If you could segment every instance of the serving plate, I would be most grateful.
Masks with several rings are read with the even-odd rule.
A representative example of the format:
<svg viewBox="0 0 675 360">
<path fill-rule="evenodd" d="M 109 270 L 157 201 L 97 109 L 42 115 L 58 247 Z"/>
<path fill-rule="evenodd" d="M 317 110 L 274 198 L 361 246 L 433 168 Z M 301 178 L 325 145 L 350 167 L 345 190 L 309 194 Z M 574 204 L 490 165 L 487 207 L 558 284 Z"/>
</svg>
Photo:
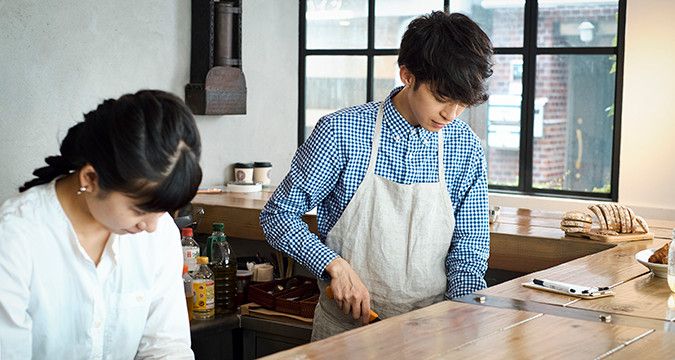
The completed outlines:
<svg viewBox="0 0 675 360">
<path fill-rule="evenodd" d="M 653 249 L 649 248 L 651 249 L 646 249 L 639 252 L 635 254 L 635 259 L 640 263 L 648 268 L 653 272 L 656 277 L 667 278 L 668 270 L 668 265 L 664 264 L 652 263 L 648 261 L 649 257 L 658 249 Z"/>
</svg>

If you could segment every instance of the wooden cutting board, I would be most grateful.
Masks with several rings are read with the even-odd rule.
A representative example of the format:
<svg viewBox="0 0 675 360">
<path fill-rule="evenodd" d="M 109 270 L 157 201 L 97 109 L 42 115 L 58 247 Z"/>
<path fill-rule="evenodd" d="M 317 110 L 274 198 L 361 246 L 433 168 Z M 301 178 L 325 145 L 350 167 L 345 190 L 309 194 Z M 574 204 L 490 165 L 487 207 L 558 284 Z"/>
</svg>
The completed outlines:
<svg viewBox="0 0 675 360">
<path fill-rule="evenodd" d="M 571 237 L 584 238 L 599 242 L 612 243 L 628 242 L 633 241 L 650 240 L 654 240 L 654 234 L 651 232 L 647 233 L 627 233 L 615 235 L 606 235 L 595 233 L 572 233 L 566 234 L 566 237 Z"/>
</svg>

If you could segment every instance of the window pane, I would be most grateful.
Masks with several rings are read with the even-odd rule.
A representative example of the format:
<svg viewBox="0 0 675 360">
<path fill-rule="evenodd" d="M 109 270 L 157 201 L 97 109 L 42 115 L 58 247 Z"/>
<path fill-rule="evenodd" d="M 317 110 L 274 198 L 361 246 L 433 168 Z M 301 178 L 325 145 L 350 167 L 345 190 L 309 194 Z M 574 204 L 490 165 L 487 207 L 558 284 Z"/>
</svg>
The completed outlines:
<svg viewBox="0 0 675 360">
<path fill-rule="evenodd" d="M 394 88 L 403 85 L 400 79 L 399 72 L 399 67 L 397 61 L 398 56 L 375 56 L 374 61 L 373 96 L 375 101 L 379 101 L 385 99 Z"/>
<path fill-rule="evenodd" d="M 616 46 L 616 38 L 618 23 L 618 0 L 596 0 L 583 3 L 576 0 L 539 0 L 538 19 L 538 31 L 537 42 L 539 47 L 574 47 L 597 46 Z"/>
<path fill-rule="evenodd" d="M 492 41 L 494 47 L 523 47 L 524 21 L 524 0 L 466 0 L 464 1 L 450 1 L 450 11 L 463 13 L 479 24 Z"/>
<path fill-rule="evenodd" d="M 306 49 L 367 49 L 367 40 L 368 0 L 334 0 L 330 1 L 322 0 L 306 0 Z"/>
<path fill-rule="evenodd" d="M 418 0 L 414 1 L 406 0 L 375 0 L 375 48 L 399 48 L 401 38 L 407 27 L 409 22 L 420 15 L 429 13 L 435 10 L 443 10 L 443 0 Z"/>
<path fill-rule="evenodd" d="M 521 119 L 522 85 L 522 55 L 496 55 L 494 58 L 495 64 L 493 68 L 494 72 L 490 79 L 489 87 L 490 97 L 487 102 L 476 107 L 465 110 L 460 118 L 467 122 L 480 138 L 485 152 L 488 164 L 488 185 L 518 186 L 519 178 L 520 125 Z"/>
<path fill-rule="evenodd" d="M 305 115 L 305 139 L 309 136 L 320 117 L 342 108 L 366 102 L 366 83 L 367 61 L 365 56 L 306 56 Z"/>
<path fill-rule="evenodd" d="M 533 187 L 537 189 L 553 189 L 605 193 L 610 193 L 614 115 L 613 111 L 615 84 L 614 57 L 606 55 L 543 55 L 537 57 L 533 154 Z"/>
</svg>

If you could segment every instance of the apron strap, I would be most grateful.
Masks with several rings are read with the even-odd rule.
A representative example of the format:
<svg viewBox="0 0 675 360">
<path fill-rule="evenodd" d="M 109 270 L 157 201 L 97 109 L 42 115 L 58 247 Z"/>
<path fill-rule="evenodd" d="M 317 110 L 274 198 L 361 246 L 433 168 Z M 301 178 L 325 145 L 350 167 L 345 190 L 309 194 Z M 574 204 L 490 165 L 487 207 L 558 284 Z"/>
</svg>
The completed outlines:
<svg viewBox="0 0 675 360">
<path fill-rule="evenodd" d="M 383 117 L 383 110 L 385 101 L 381 102 L 378 110 L 375 127 L 372 143 L 370 158 L 370 162 L 368 168 L 367 173 L 374 173 L 377 157 L 381 132 L 381 128 Z"/>
<path fill-rule="evenodd" d="M 438 131 L 438 156 L 439 182 L 445 189 L 446 187 L 445 177 L 444 158 L 443 148 L 444 146 L 443 129 Z"/>
</svg>

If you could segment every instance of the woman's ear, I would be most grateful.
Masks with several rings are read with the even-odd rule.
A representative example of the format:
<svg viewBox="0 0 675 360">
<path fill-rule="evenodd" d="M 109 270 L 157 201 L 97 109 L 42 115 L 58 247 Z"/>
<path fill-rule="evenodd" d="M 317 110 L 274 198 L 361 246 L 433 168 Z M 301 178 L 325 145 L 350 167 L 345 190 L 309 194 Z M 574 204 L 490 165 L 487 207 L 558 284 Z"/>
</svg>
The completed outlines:
<svg viewBox="0 0 675 360">
<path fill-rule="evenodd" d="M 404 85 L 406 86 L 413 87 L 415 82 L 415 77 L 411 71 L 405 66 L 400 66 L 400 78 Z"/>
<path fill-rule="evenodd" d="M 87 163 L 79 170 L 78 174 L 78 178 L 80 183 L 80 187 L 86 189 L 82 192 L 96 193 L 99 191 L 98 176 L 95 169 L 91 164 Z"/>
</svg>

